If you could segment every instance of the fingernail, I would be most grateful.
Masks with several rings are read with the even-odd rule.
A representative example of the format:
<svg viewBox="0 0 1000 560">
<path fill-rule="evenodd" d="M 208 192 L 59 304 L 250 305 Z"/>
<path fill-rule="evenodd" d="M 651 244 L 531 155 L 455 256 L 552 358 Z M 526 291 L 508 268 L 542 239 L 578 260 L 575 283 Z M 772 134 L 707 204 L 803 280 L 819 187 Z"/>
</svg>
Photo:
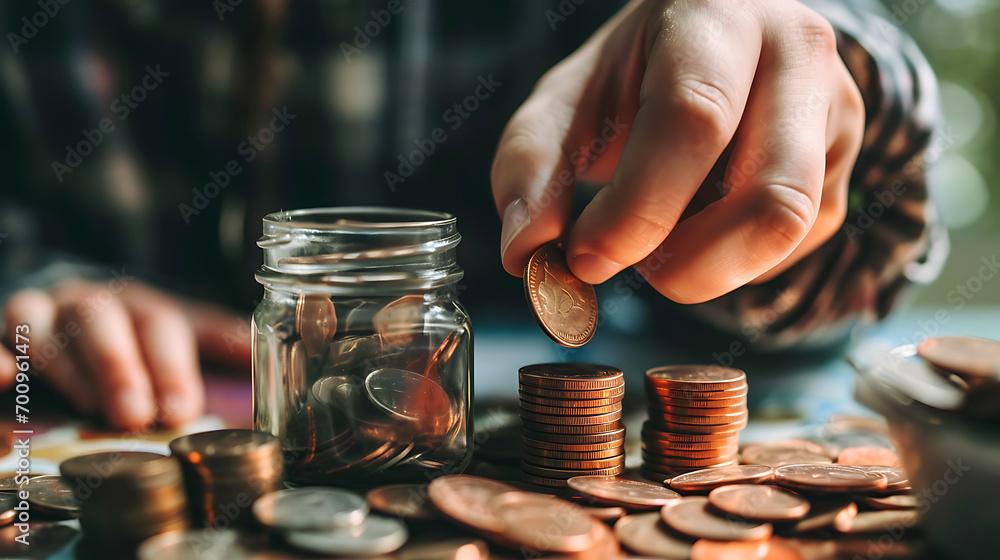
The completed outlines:
<svg viewBox="0 0 1000 560">
<path fill-rule="evenodd" d="M 581 280 L 590 284 L 598 284 L 607 280 L 616 274 L 623 267 L 604 257 L 596 254 L 588 253 L 575 256 L 572 260 L 571 265 L 572 272 Z"/>
<path fill-rule="evenodd" d="M 116 398 L 116 408 L 118 412 L 118 416 L 124 424 L 131 428 L 145 425 L 149 423 L 154 415 L 154 411 L 151 408 L 148 396 L 139 391 L 132 389 L 126 389 L 119 392 Z"/>
<path fill-rule="evenodd" d="M 503 257 L 512 242 L 530 223 L 530 216 L 527 204 L 524 199 L 518 198 L 509 204 L 504 211 L 501 236 L 501 257 Z"/>
</svg>

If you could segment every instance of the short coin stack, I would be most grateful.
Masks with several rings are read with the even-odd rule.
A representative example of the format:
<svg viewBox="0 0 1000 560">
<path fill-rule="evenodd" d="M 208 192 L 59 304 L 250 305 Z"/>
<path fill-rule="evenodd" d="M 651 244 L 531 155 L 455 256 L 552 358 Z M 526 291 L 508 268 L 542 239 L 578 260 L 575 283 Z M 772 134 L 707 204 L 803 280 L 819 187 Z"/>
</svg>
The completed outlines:
<svg viewBox="0 0 1000 560">
<path fill-rule="evenodd" d="M 705 468 L 737 465 L 738 432 L 746 426 L 748 415 L 746 403 L 747 387 L 745 372 L 720 366 L 678 365 L 655 368 L 646 372 L 645 382 L 649 411 L 649 420 L 644 423 L 641 435 L 643 464 L 640 473 L 653 480 L 663 480 L 682 473 Z"/>
<path fill-rule="evenodd" d="M 524 429 L 521 469 L 522 481 L 549 487 L 565 487 L 569 478 L 586 475 L 618 475 L 624 470 L 624 430 L 621 401 L 624 395 L 624 380 L 622 371 L 612 367 L 587 364 L 557 363 L 525 366 L 519 372 L 520 413 Z"/>
</svg>

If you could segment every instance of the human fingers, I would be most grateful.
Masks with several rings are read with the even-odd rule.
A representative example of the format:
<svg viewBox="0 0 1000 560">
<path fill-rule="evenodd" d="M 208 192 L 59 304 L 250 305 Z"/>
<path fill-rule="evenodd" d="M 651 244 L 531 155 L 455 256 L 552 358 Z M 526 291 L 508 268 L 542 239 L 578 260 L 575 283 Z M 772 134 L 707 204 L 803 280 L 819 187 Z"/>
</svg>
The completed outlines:
<svg viewBox="0 0 1000 560">
<path fill-rule="evenodd" d="M 59 287 L 52 293 L 62 321 L 74 323 L 80 331 L 74 341 L 74 353 L 79 359 L 79 367 L 86 368 L 93 383 L 108 424 L 120 429 L 140 429 L 152 423 L 157 415 L 153 398 L 154 394 L 149 372 L 142 357 L 131 316 L 122 301 L 116 296 L 83 283 L 71 283 Z"/>
<path fill-rule="evenodd" d="M 76 327 L 58 322 L 57 304 L 46 292 L 35 289 L 24 289 L 12 295 L 7 304 L 6 315 L 7 333 L 6 340 L 12 349 L 19 344 L 25 344 L 31 370 L 37 373 L 39 377 L 57 393 L 68 400 L 83 413 L 92 414 L 96 407 L 96 396 L 87 374 L 75 364 L 69 346 L 77 332 Z M 16 339 L 18 325 L 27 325 L 27 341 Z"/>
<path fill-rule="evenodd" d="M 614 172 L 611 184 L 600 191 L 585 209 L 570 231 L 568 250 L 569 265 L 576 276 L 588 283 L 600 283 L 650 254 L 667 237 L 738 127 L 752 83 L 761 45 L 761 32 L 751 13 L 736 6 L 724 10 L 706 3 L 668 12 L 659 35 L 655 39 L 642 81 L 635 123 Z"/>
</svg>

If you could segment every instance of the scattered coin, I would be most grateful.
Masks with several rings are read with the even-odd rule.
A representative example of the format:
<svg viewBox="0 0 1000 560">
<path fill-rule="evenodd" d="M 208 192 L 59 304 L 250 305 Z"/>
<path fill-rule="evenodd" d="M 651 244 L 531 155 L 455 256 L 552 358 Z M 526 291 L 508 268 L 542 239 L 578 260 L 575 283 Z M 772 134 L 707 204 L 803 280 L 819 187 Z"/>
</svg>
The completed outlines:
<svg viewBox="0 0 1000 560">
<path fill-rule="evenodd" d="M 846 448 L 839 453 L 837 457 L 837 464 L 852 466 L 875 466 L 900 467 L 899 457 L 891 450 L 878 447 L 866 447 L 850 447 Z"/>
<path fill-rule="evenodd" d="M 445 475 L 431 481 L 426 491 L 432 502 L 440 511 L 459 524 L 483 531 L 496 533 L 503 529 L 504 524 L 489 505 L 494 497 L 503 493 L 517 491 L 514 487 L 491 479 L 469 475 Z"/>
<path fill-rule="evenodd" d="M 285 540 L 290 544 L 301 549 L 319 554 L 372 556 L 390 553 L 398 549 L 406 542 L 408 535 L 406 527 L 401 521 L 369 514 L 360 524 L 324 531 L 291 531 L 284 534 Z"/>
<path fill-rule="evenodd" d="M 586 344 L 592 337 L 597 326 L 598 304 L 594 288 L 575 277 L 568 267 L 563 250 L 554 245 L 546 245 L 541 247 L 532 255 L 527 263 L 523 276 L 526 299 L 530 302 L 533 314 L 543 331 L 551 338 L 563 346 L 574 348 Z"/>
<path fill-rule="evenodd" d="M 609 507 L 583 507 L 584 512 L 591 517 L 604 521 L 616 520 L 626 515 L 628 513 L 623 507 L 611 506 Z"/>
<path fill-rule="evenodd" d="M 853 467 L 871 473 L 878 473 L 884 475 L 887 479 L 887 487 L 881 491 L 887 493 L 892 493 L 910 490 L 910 483 L 907 475 L 902 469 L 893 467 L 875 466 L 855 466 Z"/>
<path fill-rule="evenodd" d="M 490 502 L 489 506 L 504 524 L 502 531 L 503 535 L 514 542 L 541 552 L 577 552 L 589 549 L 595 542 L 592 519 L 577 505 L 564 500 L 525 492 L 511 492 L 496 496 Z"/>
<path fill-rule="evenodd" d="M 9 494 L 5 493 L 0 495 L 0 526 L 10 525 L 15 519 L 17 513 L 14 508 L 17 506 L 19 499 L 15 494 Z"/>
<path fill-rule="evenodd" d="M 691 552 L 691 560 L 744 560 L 748 559 L 759 560 L 803 560 L 802 554 L 792 546 L 777 538 L 772 538 L 767 540 L 757 541 L 741 541 L 725 542 L 706 539 L 700 539 L 694 543 Z"/>
<path fill-rule="evenodd" d="M 838 492 L 876 490 L 884 489 L 887 484 L 887 479 L 884 474 L 877 472 L 868 472 L 853 467 L 828 464 L 801 464 L 778 467 L 774 472 L 774 480 L 776 484 L 795 490 L 818 492 Z"/>
<path fill-rule="evenodd" d="M 640 514 L 628 515 L 615 522 L 614 533 L 626 548 L 638 554 L 659 558 L 664 558 L 674 560 L 686 560 L 690 557 L 692 544 L 688 539 L 673 535 L 671 530 L 664 524 L 659 513 L 644 513 Z"/>
<path fill-rule="evenodd" d="M 711 491 L 708 496 L 709 503 L 720 511 L 753 520 L 773 522 L 799 520 L 809 512 L 810 502 L 793 492 L 773 486 L 760 484 L 735 484 L 717 488 Z"/>
<path fill-rule="evenodd" d="M 748 521 L 731 516 L 721 516 L 711 511 L 708 498 L 699 496 L 677 498 L 661 508 L 661 515 L 665 523 L 677 531 L 693 537 L 729 541 L 766 539 L 771 535 L 773 528 L 771 524 Z"/>
<path fill-rule="evenodd" d="M 796 464 L 819 464 L 832 463 L 832 459 L 823 447 L 818 444 L 804 440 L 784 440 L 772 442 L 748 444 L 741 453 L 741 459 L 744 464 L 755 464 L 773 467 Z"/>
<path fill-rule="evenodd" d="M 250 560 L 251 551 L 241 543 L 240 535 L 235 530 L 218 529 L 211 532 L 200 530 L 171 531 L 152 536 L 141 543 L 136 551 L 137 560 Z"/>
<path fill-rule="evenodd" d="M 670 480 L 669 487 L 682 492 L 708 492 L 715 488 L 731 484 L 746 484 L 753 483 L 757 484 L 771 481 L 773 470 L 769 467 L 762 465 L 739 465 L 728 467 L 698 470 L 677 476 Z"/>
<path fill-rule="evenodd" d="M 897 494 L 888 496 L 858 496 L 856 499 L 861 503 L 872 508 L 879 509 L 913 509 L 918 507 L 919 503 L 915 495 L 907 494 Z"/>
<path fill-rule="evenodd" d="M 446 541 L 405 546 L 393 555 L 393 560 L 486 560 L 490 559 L 489 548 L 486 542 L 480 539 L 454 539 Z"/>
<path fill-rule="evenodd" d="M 427 496 L 427 486 L 419 484 L 397 484 L 380 487 L 370 490 L 366 495 L 366 502 L 371 509 L 389 516 L 394 516 L 408 520 L 431 520 L 440 518 L 440 513 Z"/>
<path fill-rule="evenodd" d="M 983 378 L 995 380 L 1000 374 L 1000 342 L 978 338 L 968 337 L 949 336 L 947 337 L 932 337 L 921 340 L 916 346 L 917 354 L 922 358 L 936 367 L 956 374 L 968 380 Z"/>
<path fill-rule="evenodd" d="M 20 484 L 17 484 L 19 480 L 23 482 L 28 479 L 40 475 L 28 474 L 19 475 L 15 472 L 9 472 L 0 474 L 0 492 L 17 492 L 19 488 Z"/>
<path fill-rule="evenodd" d="M 369 510 L 367 503 L 359 494 L 336 488 L 302 487 L 264 494 L 253 503 L 252 510 L 256 518 L 261 524 L 270 528 L 287 531 L 318 531 L 335 529 L 357 525 L 364 520 Z"/>
<path fill-rule="evenodd" d="M 678 498 L 679 494 L 661 486 L 614 477 L 594 476 L 582 476 L 569 479 L 567 483 L 569 487 L 586 496 L 602 502 L 632 509 L 653 508 L 663 506 L 671 500 Z"/>
<path fill-rule="evenodd" d="M 838 517 L 834 523 L 834 528 L 843 533 L 869 533 L 891 531 L 898 531 L 902 528 L 910 528 L 920 523 L 920 514 L 915 510 L 888 510 L 860 512 L 853 516 Z"/>
<path fill-rule="evenodd" d="M 68 480 L 58 475 L 44 475 L 32 478 L 21 485 L 20 491 L 28 491 L 28 500 L 37 512 L 53 517 L 65 519 L 79 517 L 80 502 L 76 497 Z"/>
<path fill-rule="evenodd" d="M 857 504 L 842 496 L 830 495 L 826 497 L 811 499 L 810 511 L 805 517 L 788 525 L 782 525 L 782 532 L 786 534 L 795 534 L 808 533 L 833 526 L 837 519 L 854 517 L 858 512 Z"/>
</svg>

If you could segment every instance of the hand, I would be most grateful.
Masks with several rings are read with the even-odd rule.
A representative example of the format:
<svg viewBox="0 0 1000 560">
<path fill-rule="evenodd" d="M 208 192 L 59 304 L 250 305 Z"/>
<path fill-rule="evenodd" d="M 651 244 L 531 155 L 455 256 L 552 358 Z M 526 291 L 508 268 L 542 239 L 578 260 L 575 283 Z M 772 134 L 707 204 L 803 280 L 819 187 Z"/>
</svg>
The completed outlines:
<svg viewBox="0 0 1000 560">
<path fill-rule="evenodd" d="M 632 264 L 660 293 L 680 303 L 698 303 L 721 296 L 745 284 L 772 278 L 827 241 L 840 227 L 846 214 L 848 181 L 859 150 L 864 127 L 864 110 L 860 92 L 837 53 L 835 33 L 824 18 L 794 0 L 635 0 L 603 26 L 580 49 L 545 74 L 505 128 L 492 168 L 493 195 L 504 222 L 501 245 L 504 268 L 519 276 L 530 254 L 542 244 L 561 238 L 573 273 L 588 283 L 601 283 Z M 570 228 L 568 223 L 575 179 L 605 184 Z M 715 201 L 700 209 L 688 206 L 707 189 L 715 191 Z M 706 181 L 714 166 L 722 181 Z"/>
<path fill-rule="evenodd" d="M 140 429 L 153 423 L 174 426 L 200 417 L 204 404 L 204 388 L 200 378 L 199 355 L 233 366 L 249 367 L 251 352 L 246 321 L 205 305 L 182 301 L 134 280 L 125 284 L 95 283 L 70 280 L 47 292 L 29 288 L 15 293 L 7 303 L 5 347 L 0 344 L 0 391 L 14 384 L 17 367 L 10 348 L 14 348 L 16 325 L 28 324 L 28 353 L 31 370 L 86 415 L 98 412 L 116 429 Z"/>
</svg>

